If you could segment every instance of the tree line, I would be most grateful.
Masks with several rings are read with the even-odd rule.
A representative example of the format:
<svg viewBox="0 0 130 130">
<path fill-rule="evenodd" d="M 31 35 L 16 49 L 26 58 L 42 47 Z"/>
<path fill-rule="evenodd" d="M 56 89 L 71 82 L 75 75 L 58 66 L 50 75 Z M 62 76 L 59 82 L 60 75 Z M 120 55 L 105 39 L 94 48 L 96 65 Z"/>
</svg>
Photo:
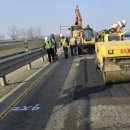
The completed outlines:
<svg viewBox="0 0 130 130">
<path fill-rule="evenodd" d="M 7 35 L 10 37 L 8 38 L 14 40 L 27 39 L 31 39 L 42 38 L 43 37 L 42 34 L 42 28 L 40 27 L 35 28 L 33 27 L 29 27 L 29 28 L 25 30 L 24 28 L 17 28 L 19 27 L 12 25 L 14 26 L 9 26 L 8 29 Z M 6 39 L 4 34 L 2 33 L 0 33 L 0 40 L 5 40 Z"/>
</svg>

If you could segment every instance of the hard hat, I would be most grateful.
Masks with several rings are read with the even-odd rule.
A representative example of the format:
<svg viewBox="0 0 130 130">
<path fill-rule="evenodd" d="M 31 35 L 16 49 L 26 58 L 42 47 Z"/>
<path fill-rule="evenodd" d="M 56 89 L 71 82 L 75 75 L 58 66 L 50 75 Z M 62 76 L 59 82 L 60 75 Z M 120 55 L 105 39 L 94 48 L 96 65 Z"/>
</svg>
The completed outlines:
<svg viewBox="0 0 130 130">
<path fill-rule="evenodd" d="M 122 22 L 125 26 L 126 25 L 126 21 L 124 20 L 122 20 Z"/>
<path fill-rule="evenodd" d="M 60 37 L 63 37 L 63 34 L 60 34 Z"/>
<path fill-rule="evenodd" d="M 45 41 L 49 41 L 49 38 L 47 37 L 45 37 Z"/>
<path fill-rule="evenodd" d="M 51 34 L 50 36 L 51 38 L 54 37 L 54 34 Z"/>
</svg>

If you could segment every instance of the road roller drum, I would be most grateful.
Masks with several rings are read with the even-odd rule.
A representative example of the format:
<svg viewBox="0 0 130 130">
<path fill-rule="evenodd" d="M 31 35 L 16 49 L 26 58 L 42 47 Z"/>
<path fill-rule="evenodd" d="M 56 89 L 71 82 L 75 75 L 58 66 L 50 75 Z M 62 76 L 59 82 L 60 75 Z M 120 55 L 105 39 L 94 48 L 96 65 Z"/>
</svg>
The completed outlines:
<svg viewBox="0 0 130 130">
<path fill-rule="evenodd" d="M 105 83 L 117 83 L 130 82 L 130 60 L 128 59 L 123 59 L 125 58 L 121 59 L 119 58 L 118 60 L 114 60 L 114 62 L 112 61 L 110 62 L 106 61 L 108 62 L 104 62 L 103 72 L 103 76 Z"/>
<path fill-rule="evenodd" d="M 130 70 L 121 70 L 119 71 L 113 71 L 103 72 L 103 77 L 106 84 L 109 83 L 119 83 L 130 82 Z"/>
</svg>

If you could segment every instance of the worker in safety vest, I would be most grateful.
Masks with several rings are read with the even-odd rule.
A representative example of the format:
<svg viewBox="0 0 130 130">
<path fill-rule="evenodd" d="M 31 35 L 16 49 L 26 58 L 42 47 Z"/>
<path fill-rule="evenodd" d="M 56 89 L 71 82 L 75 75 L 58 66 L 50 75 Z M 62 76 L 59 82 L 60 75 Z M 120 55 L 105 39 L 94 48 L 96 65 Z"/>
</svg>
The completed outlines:
<svg viewBox="0 0 130 130">
<path fill-rule="evenodd" d="M 56 40 L 54 34 L 51 34 L 50 36 L 51 38 L 50 39 L 52 43 L 54 46 L 54 51 L 57 52 L 57 45 Z"/>
<path fill-rule="evenodd" d="M 119 21 L 112 25 L 110 29 L 109 28 L 110 32 L 116 33 L 120 33 L 122 30 L 126 25 L 126 21 L 124 20 L 120 21 Z"/>
<path fill-rule="evenodd" d="M 70 39 L 69 46 L 70 44 L 71 55 L 73 56 L 77 55 L 77 42 L 75 37 L 73 37 Z"/>
<path fill-rule="evenodd" d="M 48 37 L 45 37 L 45 42 L 44 47 L 47 51 L 48 57 L 49 62 L 51 63 L 52 59 L 55 63 L 54 52 L 54 46 Z"/>
<path fill-rule="evenodd" d="M 67 38 L 63 36 L 65 35 L 61 34 L 60 33 L 61 40 L 61 44 L 63 48 L 65 58 L 68 58 L 68 50 L 69 42 Z"/>
</svg>

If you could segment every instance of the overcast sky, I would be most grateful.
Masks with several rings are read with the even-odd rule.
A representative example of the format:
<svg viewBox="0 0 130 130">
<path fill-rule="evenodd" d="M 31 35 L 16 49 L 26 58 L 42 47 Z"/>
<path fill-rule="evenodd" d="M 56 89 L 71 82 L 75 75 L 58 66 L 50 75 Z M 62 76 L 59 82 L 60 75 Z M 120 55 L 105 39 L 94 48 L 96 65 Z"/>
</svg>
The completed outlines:
<svg viewBox="0 0 130 130">
<path fill-rule="evenodd" d="M 75 20 L 75 14 L 74 12 L 76 4 L 76 0 L 0 0 L 0 6 L 1 4 L 0 11 L 0 32 L 5 33 L 7 33 L 9 25 L 10 26 L 15 25 L 19 28 L 25 28 L 25 29 L 31 26 L 35 28 L 39 27 L 39 25 L 42 29 L 44 35 L 52 33 L 59 33 L 59 26 L 62 25 L 69 25 L 74 24 Z M 124 20 L 124 18 L 127 22 L 127 24 L 126 29 L 130 29 L 130 16 L 129 12 L 130 8 L 130 0 L 78 0 L 78 2 L 79 8 L 82 16 L 83 22 L 84 27 L 88 24 L 95 30 L 99 30 L 110 27 L 113 23 L 117 21 Z"/>
</svg>

